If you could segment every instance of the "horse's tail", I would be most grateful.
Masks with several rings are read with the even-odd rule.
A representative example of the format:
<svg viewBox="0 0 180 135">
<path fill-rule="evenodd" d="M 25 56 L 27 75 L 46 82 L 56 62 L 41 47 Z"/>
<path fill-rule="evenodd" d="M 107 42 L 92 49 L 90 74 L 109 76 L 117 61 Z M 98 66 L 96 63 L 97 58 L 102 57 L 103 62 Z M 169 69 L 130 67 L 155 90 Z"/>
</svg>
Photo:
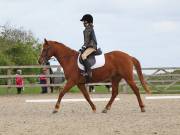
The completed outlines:
<svg viewBox="0 0 180 135">
<path fill-rule="evenodd" d="M 148 94 L 152 93 L 151 92 L 150 88 L 147 86 L 146 81 L 145 81 L 143 76 L 141 67 L 140 63 L 136 58 L 132 57 L 132 60 L 136 70 L 141 83 L 143 87 Z"/>
</svg>

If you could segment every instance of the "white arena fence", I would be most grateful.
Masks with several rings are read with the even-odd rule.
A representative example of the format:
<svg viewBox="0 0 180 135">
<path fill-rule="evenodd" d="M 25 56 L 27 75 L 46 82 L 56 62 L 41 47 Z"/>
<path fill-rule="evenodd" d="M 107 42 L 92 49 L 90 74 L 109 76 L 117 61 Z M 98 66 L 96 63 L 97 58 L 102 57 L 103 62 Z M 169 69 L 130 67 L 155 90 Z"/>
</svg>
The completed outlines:
<svg viewBox="0 0 180 135">
<path fill-rule="evenodd" d="M 159 67 L 157 68 L 142 68 L 143 73 L 146 81 L 151 88 L 151 89 L 155 89 L 159 92 L 171 89 L 172 87 L 173 91 L 177 91 L 180 92 L 180 67 Z M 14 81 L 16 76 L 15 73 L 11 72 L 17 69 L 32 69 L 37 68 L 42 69 L 40 68 L 45 68 L 50 69 L 48 68 L 53 68 L 55 69 L 61 67 L 57 65 L 46 66 L 34 65 L 29 65 L 27 66 L 0 66 L 0 70 L 2 70 L 7 73 L 0 73 L 0 79 L 6 79 L 7 84 L 0 84 L 0 87 L 7 88 L 12 88 L 17 86 L 13 83 Z M 44 85 L 38 83 L 38 82 L 31 84 L 33 83 L 30 83 L 24 84 L 24 87 L 32 87 L 51 86 L 64 86 L 64 83 L 57 82 L 54 84 L 50 84 L 50 82 L 48 78 L 48 83 Z M 46 77 L 49 78 L 51 77 L 56 79 L 62 77 L 63 79 L 64 75 L 62 71 L 61 70 L 60 74 L 49 74 L 49 72 L 47 72 Z M 22 75 L 21 75 L 24 79 L 29 78 L 39 78 L 40 76 L 40 72 L 39 74 L 35 74 L 27 75 L 22 73 Z M 120 87 L 124 90 L 121 91 L 126 92 L 129 88 L 127 84 L 126 84 L 124 80 L 120 83 Z M 111 85 L 111 83 L 106 83 L 103 82 L 99 83 L 95 83 L 87 84 L 87 86 L 102 85 Z M 136 82 L 139 86 L 141 86 L 135 70 L 134 71 L 134 75 Z"/>
</svg>

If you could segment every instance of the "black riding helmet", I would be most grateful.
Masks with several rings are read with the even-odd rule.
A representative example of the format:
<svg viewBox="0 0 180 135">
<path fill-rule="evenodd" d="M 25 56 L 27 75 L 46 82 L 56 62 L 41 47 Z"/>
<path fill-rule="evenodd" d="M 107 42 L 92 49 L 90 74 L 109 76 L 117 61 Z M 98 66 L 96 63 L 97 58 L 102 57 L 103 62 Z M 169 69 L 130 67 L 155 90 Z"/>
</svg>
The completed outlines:
<svg viewBox="0 0 180 135">
<path fill-rule="evenodd" d="M 92 15 L 88 14 L 85 14 L 80 21 L 87 21 L 89 23 L 93 23 L 93 19 Z"/>
</svg>

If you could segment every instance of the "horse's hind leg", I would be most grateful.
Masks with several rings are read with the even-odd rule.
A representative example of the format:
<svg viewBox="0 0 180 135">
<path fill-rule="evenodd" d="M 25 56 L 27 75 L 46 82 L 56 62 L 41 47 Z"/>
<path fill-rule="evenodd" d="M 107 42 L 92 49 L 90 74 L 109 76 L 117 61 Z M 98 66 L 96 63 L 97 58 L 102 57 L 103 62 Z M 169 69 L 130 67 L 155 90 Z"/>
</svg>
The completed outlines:
<svg viewBox="0 0 180 135">
<path fill-rule="evenodd" d="M 112 80 L 112 93 L 111 98 L 102 112 L 103 113 L 107 113 L 107 110 L 110 110 L 112 104 L 114 100 L 118 94 L 118 88 L 120 80 L 121 79 L 114 79 L 116 80 Z"/>
<path fill-rule="evenodd" d="M 79 84 L 77 85 L 79 89 L 80 89 L 84 96 L 86 100 L 87 100 L 91 107 L 94 113 L 95 111 L 96 113 L 96 108 L 92 101 L 91 100 L 89 95 L 85 86 L 85 84 Z"/>
<path fill-rule="evenodd" d="M 135 83 L 134 80 L 127 80 L 125 81 L 129 84 L 136 96 L 141 110 L 141 112 L 145 112 L 145 110 L 144 105 L 140 96 L 139 89 Z"/>
</svg>

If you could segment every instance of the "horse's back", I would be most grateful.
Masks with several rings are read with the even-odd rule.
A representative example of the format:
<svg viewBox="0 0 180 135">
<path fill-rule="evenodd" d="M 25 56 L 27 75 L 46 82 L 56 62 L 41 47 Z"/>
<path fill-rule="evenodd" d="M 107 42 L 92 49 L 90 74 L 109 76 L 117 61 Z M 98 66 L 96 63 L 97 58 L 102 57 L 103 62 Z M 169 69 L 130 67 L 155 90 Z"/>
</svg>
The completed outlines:
<svg viewBox="0 0 180 135">
<path fill-rule="evenodd" d="M 133 69 L 133 64 L 132 57 L 128 54 L 124 52 L 120 51 L 111 51 L 113 52 L 109 52 L 105 54 L 105 56 L 106 66 L 112 70 L 120 72 L 120 73 L 123 77 L 126 72 L 127 71 L 131 71 L 132 73 Z"/>
<path fill-rule="evenodd" d="M 112 60 L 116 59 L 119 60 L 123 60 L 128 61 L 126 60 L 131 60 L 132 58 L 130 55 L 124 52 L 120 51 L 110 51 L 112 52 L 105 53 L 105 58 L 108 59 L 114 59 Z"/>
</svg>

